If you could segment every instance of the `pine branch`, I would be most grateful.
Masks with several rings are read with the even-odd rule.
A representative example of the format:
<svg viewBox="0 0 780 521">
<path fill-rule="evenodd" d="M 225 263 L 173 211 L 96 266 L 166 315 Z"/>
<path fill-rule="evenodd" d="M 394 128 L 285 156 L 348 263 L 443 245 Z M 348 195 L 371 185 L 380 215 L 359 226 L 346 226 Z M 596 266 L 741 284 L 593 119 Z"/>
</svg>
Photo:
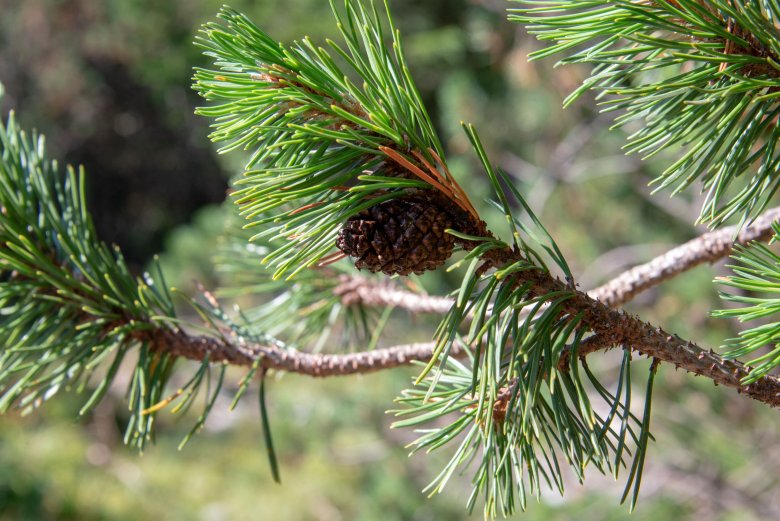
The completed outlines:
<svg viewBox="0 0 780 521">
<path fill-rule="evenodd" d="M 708 377 L 718 384 L 733 388 L 759 401 L 775 407 L 780 406 L 780 380 L 773 377 L 764 377 L 749 385 L 741 385 L 741 380 L 749 374 L 749 370 L 743 364 L 725 360 L 721 357 L 675 335 L 670 334 L 623 311 L 615 310 L 581 292 L 574 292 L 572 298 L 563 304 L 566 312 L 572 315 L 583 313 L 582 320 L 599 340 L 589 351 L 577 352 L 577 356 L 583 356 L 597 350 L 596 345 L 601 349 L 617 346 L 624 346 L 641 354 L 668 363 L 692 373 Z M 542 294 L 558 291 L 567 291 L 567 285 L 544 274 L 536 274 L 535 277 L 526 278 L 523 282 L 532 282 L 535 292 Z"/>
<path fill-rule="evenodd" d="M 419 343 L 398 345 L 382 349 L 343 354 L 327 354 L 302 352 L 292 348 L 283 348 L 273 345 L 266 345 L 235 339 L 232 343 L 225 339 L 201 335 L 190 335 L 180 330 L 176 331 L 165 328 L 149 332 L 143 336 L 154 351 L 197 361 L 207 360 L 216 364 L 222 363 L 237 366 L 254 367 L 258 366 L 267 370 L 275 370 L 315 377 L 347 376 L 358 374 L 364 374 L 411 364 L 418 361 L 429 361 L 434 347 L 434 343 Z M 454 356 L 462 356 L 465 351 L 460 346 L 453 349 Z"/>
<path fill-rule="evenodd" d="M 619 310 L 610 309 L 607 303 L 595 300 L 586 293 L 571 290 L 569 286 L 546 273 L 532 271 L 519 273 L 515 285 L 530 283 L 535 294 L 571 293 L 571 298 L 564 303 L 562 312 L 572 315 L 583 314 L 582 322 L 593 331 L 593 335 L 578 345 L 575 356 L 582 358 L 597 351 L 622 346 L 689 372 L 709 378 L 718 385 L 729 387 L 774 407 L 780 406 L 780 380 L 767 375 L 746 386 L 741 383 L 749 374 L 750 369 L 739 362 L 726 360 L 714 353 Z M 244 366 L 256 366 L 312 376 L 339 376 L 367 373 L 409 364 L 415 361 L 430 361 L 436 353 L 436 342 L 396 346 L 378 350 L 339 355 L 305 353 L 290 348 L 249 342 L 235 336 L 233 341 L 205 336 L 193 336 L 165 327 L 142 333 L 138 338 L 150 343 L 152 350 L 195 360 Z M 432 298 L 399 290 L 385 284 L 379 285 L 358 277 L 345 277 L 337 290 L 344 299 L 365 298 L 364 304 L 398 305 L 419 311 L 436 311 L 448 300 L 441 297 Z M 725 255 L 730 251 L 729 230 L 720 230 L 691 241 L 687 250 L 701 253 L 690 257 L 696 261 L 685 263 L 688 267 Z M 766 236 L 766 226 L 780 210 L 773 209 L 740 234 L 739 241 L 757 240 Z M 461 344 L 455 344 L 449 354 L 457 358 L 468 354 Z M 561 368 L 568 367 L 570 351 L 564 351 L 557 364 Z M 511 251 L 492 256 L 503 257 L 514 255 Z M 668 254 L 660 258 L 674 257 Z"/>
<path fill-rule="evenodd" d="M 704 234 L 672 249 L 644 264 L 636 266 L 612 279 L 606 283 L 588 292 L 591 297 L 598 300 L 611 307 L 617 307 L 633 299 L 637 294 L 704 263 L 712 263 L 731 254 L 735 246 L 743 246 L 754 241 L 768 241 L 773 235 L 772 224 L 780 220 L 780 206 L 766 211 L 748 226 L 730 226 Z"/>
<path fill-rule="evenodd" d="M 731 226 L 703 234 L 656 257 L 646 263 L 631 268 L 602 285 L 586 292 L 590 297 L 614 308 L 629 302 L 638 294 L 678 275 L 705 263 L 712 263 L 729 256 L 736 245 L 743 246 L 755 241 L 768 241 L 773 235 L 772 224 L 780 220 L 780 206 L 766 211 L 747 226 Z M 445 314 L 455 302 L 452 298 L 404 290 L 389 282 L 355 275 L 343 277 L 340 285 L 333 290 L 346 303 L 359 302 L 367 306 L 396 306 L 413 313 L 428 313 Z"/>
<path fill-rule="evenodd" d="M 207 360 L 211 363 L 251 367 L 259 361 L 259 367 L 315 377 L 344 376 L 369 373 L 430 360 L 436 346 L 434 342 L 399 345 L 371 351 L 343 354 L 318 354 L 302 352 L 294 349 L 237 340 L 233 343 L 223 339 L 201 335 L 190 335 L 180 330 L 176 331 L 166 328 L 159 328 L 138 337 L 149 343 L 153 351 L 198 361 Z M 750 385 L 742 385 L 740 381 L 749 374 L 749 368 L 740 362 L 726 360 L 716 354 L 620 311 L 612 310 L 581 293 L 577 297 L 578 304 L 588 307 L 589 320 L 604 322 L 598 333 L 582 342 L 577 351 L 577 356 L 582 358 L 595 352 L 623 345 L 641 354 L 673 365 L 688 372 L 709 378 L 716 384 L 735 389 L 756 400 L 774 407 L 780 406 L 780 378 L 766 375 Z M 457 344 L 450 353 L 454 358 L 465 356 L 467 351 Z M 568 364 L 568 358 L 564 356 L 559 363 L 562 367 Z M 539 285 L 556 284 L 552 281 L 539 280 Z"/>
<path fill-rule="evenodd" d="M 718 225 L 735 215 L 744 221 L 762 211 L 780 185 L 775 174 L 780 158 L 776 145 L 780 132 L 776 122 L 780 107 L 777 102 L 780 95 L 780 34 L 776 22 L 779 11 L 776 2 L 732 0 L 666 0 L 595 2 L 591 0 L 546 1 L 514 0 L 525 7 L 510 10 L 510 19 L 526 24 L 530 33 L 553 44 L 530 55 L 533 59 L 566 53 L 560 63 L 580 63 L 593 65 L 591 76 L 568 98 L 567 104 L 590 88 L 598 91 L 606 111 L 615 111 L 618 126 L 640 121 L 643 126 L 629 136 L 628 151 L 648 157 L 666 149 L 681 156 L 656 179 L 659 188 L 670 187 L 676 194 L 700 180 L 707 196 L 699 219 Z"/>
<path fill-rule="evenodd" d="M 203 318 L 208 335 L 192 334 L 177 318 L 162 276 L 139 280 L 130 275 L 120 256 L 95 238 L 84 204 L 81 176 L 71 171 L 63 182 L 54 163 L 44 161 L 38 140 L 29 141 L 10 121 L 7 133 L 1 133 L 0 218 L 0 326 L 4 339 L 0 377 L 0 410 L 15 405 L 31 408 L 68 385 L 87 386 L 90 373 L 111 355 L 113 359 L 85 409 L 99 400 L 129 351 L 139 353 L 128 395 L 132 414 L 126 439 L 141 446 L 150 437 L 155 413 L 178 399 L 177 411 L 191 406 L 202 387 L 206 388 L 204 409 L 192 432 L 200 428 L 216 400 L 228 365 L 249 367 L 237 394 L 237 400 L 255 376 L 271 369 L 320 377 L 365 373 L 428 361 L 415 386 L 400 398 L 413 418 L 397 422 L 405 427 L 454 416 L 453 424 L 424 430 L 414 447 L 432 449 L 464 439 L 431 489 L 440 490 L 457 468 L 479 457 L 470 507 L 481 492 L 486 497 L 486 515 L 513 512 L 516 492 L 524 506 L 526 484 L 537 496 L 543 483 L 563 489 L 559 457 L 582 479 L 587 466 L 616 475 L 627 468 L 626 497 L 635 503 L 648 442 L 653 382 L 657 366 L 663 361 L 736 390 L 773 407 L 780 406 L 780 378 L 753 374 L 742 364 L 727 360 L 610 306 L 691 267 L 726 255 L 733 245 L 728 230 L 706 235 L 619 279 L 600 302 L 577 288 L 563 255 L 512 183 L 492 166 L 472 126 L 465 129 L 495 192 L 512 239 L 504 243 L 487 228 L 446 166 L 441 146 L 406 67 L 398 35 L 388 17 L 393 47 L 386 45 L 383 22 L 371 3 L 347 1 L 343 10 L 334 9 L 345 44 L 328 43 L 347 65 L 344 72 L 324 49 L 307 40 L 284 47 L 240 14 L 226 8 L 221 15 L 226 24 L 207 24 L 201 43 L 220 71 L 198 70 L 196 88 L 208 99 L 223 103 L 200 111 L 215 118 L 214 139 L 253 152 L 238 198 L 242 213 L 255 225 L 269 225 L 255 237 L 282 240 L 265 252 L 276 273 L 301 273 L 347 254 L 374 271 L 400 275 L 440 266 L 458 243 L 467 252 L 455 266 L 467 267 L 454 300 L 421 296 L 352 278 L 284 293 L 296 313 L 306 313 L 314 303 L 327 315 L 340 304 L 378 304 L 430 312 L 448 306 L 433 341 L 341 355 L 301 352 L 268 333 L 236 322 L 207 294 L 207 305 L 189 301 Z M 740 41 L 764 42 L 770 31 L 744 32 L 749 17 L 735 13 L 719 37 L 734 43 L 719 52 L 711 42 L 697 48 L 672 38 L 664 65 L 681 65 L 679 49 L 704 52 L 710 102 L 724 98 L 734 114 L 746 106 L 730 97 L 741 87 L 761 85 L 765 104 L 734 121 L 759 121 L 749 137 L 764 136 L 772 109 L 774 74 L 758 67 L 777 53 L 739 52 Z M 698 2 L 617 2 L 640 19 L 649 11 L 666 25 L 636 36 L 627 54 L 646 66 L 655 34 L 678 22 L 659 15 L 684 7 L 697 10 Z M 606 390 L 583 361 L 589 353 L 619 346 L 624 349 L 617 392 Z M 648 374 L 642 419 L 631 411 L 631 351 L 653 358 Z M 627 95 L 629 109 L 639 113 L 664 104 L 646 95 L 650 88 L 623 88 L 624 72 L 603 76 L 607 91 Z M 755 192 L 768 196 L 774 188 L 762 170 L 753 186 L 716 218 L 763 207 Z M 177 360 L 184 358 L 201 362 L 188 382 L 166 398 L 164 393 Z M 710 109 L 702 100 L 683 98 L 683 123 Z M 736 240 L 764 239 L 775 209 Z M 393 264 L 414 250 L 396 247 L 408 233 L 423 263 Z M 261 385 L 260 402 L 273 473 L 278 477 Z M 724 17 L 698 10 L 699 21 L 717 33 Z M 758 157 L 716 157 L 720 169 L 738 162 L 743 169 Z M 713 70 L 723 54 L 735 64 L 731 69 Z M 552 276 L 546 263 L 553 262 L 566 278 L 565 283 Z M 763 152 L 772 166 L 774 147 L 768 145 Z M 665 180 L 671 182 L 691 165 L 684 165 Z M 601 400 L 609 412 L 603 415 L 592 399 Z M 376 258 L 368 262 L 364 252 L 371 247 Z M 624 10 L 612 22 L 625 25 Z M 580 6 L 598 6 L 592 2 L 571 2 Z M 303 276 L 303 287 L 317 278 Z M 335 243 L 342 253 L 329 255 Z M 294 315 L 279 322 L 295 323 Z"/>
</svg>

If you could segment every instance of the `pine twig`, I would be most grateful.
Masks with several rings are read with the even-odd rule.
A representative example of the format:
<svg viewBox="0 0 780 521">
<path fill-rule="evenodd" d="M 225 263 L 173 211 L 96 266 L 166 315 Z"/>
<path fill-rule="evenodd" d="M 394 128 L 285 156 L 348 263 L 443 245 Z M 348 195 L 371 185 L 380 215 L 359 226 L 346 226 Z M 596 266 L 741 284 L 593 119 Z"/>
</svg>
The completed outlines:
<svg viewBox="0 0 780 521">
<path fill-rule="evenodd" d="M 413 313 L 423 313 L 444 314 L 449 310 L 454 301 L 448 297 L 418 293 L 401 288 L 391 281 L 372 279 L 358 275 L 343 275 L 340 279 L 340 284 L 334 289 L 334 293 L 338 296 L 345 305 L 361 304 L 365 306 L 378 307 L 392 306 L 399 307 Z"/>
<path fill-rule="evenodd" d="M 617 307 L 631 300 L 639 293 L 679 274 L 706 262 L 712 263 L 729 255 L 735 245 L 745 245 L 753 241 L 766 241 L 773 236 L 772 223 L 780 220 L 780 207 L 775 207 L 765 212 L 751 224 L 741 229 L 737 226 L 730 226 L 706 233 L 670 250 L 646 263 L 632 268 L 599 287 L 587 292 L 592 297 L 611 307 Z"/>
</svg>

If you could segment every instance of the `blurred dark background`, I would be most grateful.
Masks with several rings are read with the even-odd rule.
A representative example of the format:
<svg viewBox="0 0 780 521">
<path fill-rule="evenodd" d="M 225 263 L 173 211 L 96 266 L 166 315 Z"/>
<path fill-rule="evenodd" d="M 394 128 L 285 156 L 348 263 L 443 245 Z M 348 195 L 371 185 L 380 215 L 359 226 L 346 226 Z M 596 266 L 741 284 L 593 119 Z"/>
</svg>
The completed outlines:
<svg viewBox="0 0 780 521">
<path fill-rule="evenodd" d="M 130 261 L 137 266 L 162 249 L 166 233 L 189 218 L 201 206 L 223 201 L 227 176 L 205 138 L 205 122 L 192 115 L 196 97 L 189 91 L 187 77 L 197 54 L 191 44 L 192 31 L 199 21 L 189 2 L 103 2 L 80 0 L 2 1 L 0 76 L 7 90 L 6 106 L 15 107 L 24 125 L 46 131 L 51 154 L 67 163 L 84 166 L 89 174 L 89 202 L 100 236 L 121 246 Z"/>
<path fill-rule="evenodd" d="M 162 415 L 158 443 L 142 456 L 120 444 L 126 406 L 120 384 L 96 412 L 74 423 L 80 397 L 62 396 L 31 417 L 0 417 L 0 520 L 187 519 L 381 520 L 480 519 L 463 513 L 469 476 L 454 481 L 444 495 L 428 500 L 420 491 L 439 469 L 442 455 L 406 457 L 403 447 L 412 433 L 391 431 L 384 412 L 415 371 L 404 371 L 327 382 L 289 376 L 271 386 L 271 405 L 284 485 L 270 483 L 256 409 L 249 400 L 232 414 L 219 402 L 205 430 L 181 453 L 174 448 L 192 423 Z M 219 156 L 207 138 L 208 122 L 192 114 L 199 101 L 189 87 L 192 67 L 206 63 L 192 44 L 198 25 L 213 18 L 223 0 L 157 1 L 147 0 L 0 0 L 0 79 L 7 91 L 1 113 L 13 108 L 23 126 L 45 132 L 51 156 L 86 169 L 90 204 L 101 238 L 119 244 L 137 271 L 159 252 L 173 284 L 188 289 L 193 278 L 217 284 L 210 260 L 227 206 L 222 206 L 229 178 L 241 172 L 241 157 Z M 650 195 L 647 183 L 666 161 L 644 162 L 622 155 L 623 133 L 607 130 L 612 120 L 598 115 L 596 102 L 587 95 L 564 111 L 560 104 L 588 72 L 576 67 L 553 68 L 552 60 L 529 64 L 525 55 L 540 46 L 521 27 L 507 22 L 504 10 L 511 4 L 498 0 L 390 0 L 395 19 L 402 32 L 412 72 L 447 148 L 449 165 L 478 203 L 490 194 L 458 122 L 469 121 L 478 127 L 492 158 L 509 173 L 560 244 L 583 288 L 590 288 L 696 234 L 697 196 Z M 780 482 L 780 436 L 776 413 L 703 381 L 664 367 L 658 379 L 653 418 L 656 440 L 650 451 L 639 507 L 631 519 L 751 520 L 780 518 L 780 503 L 774 491 Z M 629 308 L 665 328 L 715 348 L 735 332 L 730 324 L 708 318 L 709 310 L 722 305 L 710 280 L 724 267 L 702 268 L 644 294 Z M 280 42 L 308 35 L 317 41 L 337 34 L 326 2 L 316 0 L 232 1 Z M 628 509 L 618 505 L 621 485 L 592 475 L 582 487 L 572 480 L 564 500 L 551 492 L 519 518 L 546 520 L 625 519 Z M 430 287 L 453 288 L 457 274 L 436 274 Z M 614 372 L 616 360 L 606 355 L 597 362 L 605 375 Z"/>
</svg>

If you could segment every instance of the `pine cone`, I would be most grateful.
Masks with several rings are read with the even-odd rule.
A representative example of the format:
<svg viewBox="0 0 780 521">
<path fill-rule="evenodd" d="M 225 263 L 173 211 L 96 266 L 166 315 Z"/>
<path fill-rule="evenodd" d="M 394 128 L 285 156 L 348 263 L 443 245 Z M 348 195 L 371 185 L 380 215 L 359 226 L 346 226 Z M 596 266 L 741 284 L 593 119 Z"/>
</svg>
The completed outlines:
<svg viewBox="0 0 780 521">
<path fill-rule="evenodd" d="M 409 196 L 383 202 L 369 208 L 350 218 L 340 231 L 336 244 L 341 251 L 356 258 L 355 265 L 358 269 L 367 269 L 373 272 L 381 271 L 387 274 L 407 275 L 412 272 L 417 274 L 440 267 L 452 253 L 455 238 L 444 231 L 452 226 L 452 216 L 429 198 Z"/>
</svg>

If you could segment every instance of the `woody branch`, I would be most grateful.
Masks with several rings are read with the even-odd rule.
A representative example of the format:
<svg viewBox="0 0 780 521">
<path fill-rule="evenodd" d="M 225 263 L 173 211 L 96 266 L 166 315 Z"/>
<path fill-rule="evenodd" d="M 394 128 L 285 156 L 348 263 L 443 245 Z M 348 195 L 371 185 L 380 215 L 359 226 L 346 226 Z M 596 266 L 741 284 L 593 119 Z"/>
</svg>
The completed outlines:
<svg viewBox="0 0 780 521">
<path fill-rule="evenodd" d="M 736 225 L 703 234 L 654 258 L 648 262 L 631 268 L 602 285 L 587 292 L 590 297 L 612 307 L 623 305 L 642 292 L 702 264 L 715 262 L 728 256 L 736 245 L 746 245 L 754 241 L 766 241 L 773 236 L 772 222 L 780 221 L 780 206 L 766 211 L 751 224 L 740 229 Z M 393 284 L 383 280 L 379 281 L 359 276 L 344 276 L 335 291 L 345 304 L 361 303 L 367 306 L 396 306 L 414 313 L 446 313 L 454 302 L 451 298 L 404 290 Z"/>
<path fill-rule="evenodd" d="M 582 344 L 576 354 L 581 357 L 596 351 L 618 346 L 624 346 L 644 355 L 672 364 L 691 373 L 708 377 L 718 384 L 733 388 L 771 406 L 780 406 L 780 380 L 769 375 L 745 387 L 740 382 L 748 373 L 748 368 L 739 362 L 728 361 L 714 353 L 618 310 L 609 309 L 629 300 L 640 291 L 704 262 L 712 262 L 727 255 L 735 243 L 744 244 L 754 240 L 765 240 L 771 236 L 771 224 L 780 217 L 780 207 L 769 211 L 739 233 L 735 241 L 731 240 L 737 229 L 729 228 L 705 234 L 617 277 L 613 280 L 588 294 L 577 292 L 568 306 L 572 312 L 585 311 L 587 322 L 594 334 Z M 368 373 L 430 359 L 435 346 L 433 342 L 402 345 L 366 352 L 346 354 L 310 354 L 291 349 L 222 340 L 165 329 L 156 331 L 147 339 L 155 349 L 187 358 L 201 360 L 208 356 L 210 361 L 249 366 L 258 362 L 265 368 L 321 377 Z M 447 298 L 421 295 L 393 287 L 386 283 L 377 284 L 358 277 L 347 277 L 337 290 L 343 299 L 358 299 L 366 305 L 394 305 L 418 312 L 442 312 L 452 304 Z M 534 286 L 540 293 L 565 289 L 565 285 L 549 276 L 536 274 Z M 463 346 L 457 345 L 451 354 L 458 357 L 466 353 Z M 562 358 L 564 365 L 569 353 Z"/>
</svg>

